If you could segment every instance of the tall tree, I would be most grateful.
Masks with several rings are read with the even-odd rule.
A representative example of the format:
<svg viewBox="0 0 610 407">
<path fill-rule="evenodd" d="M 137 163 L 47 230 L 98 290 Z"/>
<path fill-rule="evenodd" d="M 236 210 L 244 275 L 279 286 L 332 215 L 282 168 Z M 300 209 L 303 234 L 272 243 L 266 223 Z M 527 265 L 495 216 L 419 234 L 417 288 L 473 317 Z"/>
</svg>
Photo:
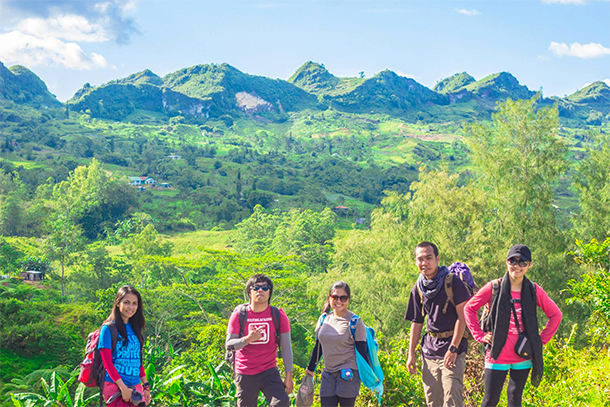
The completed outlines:
<svg viewBox="0 0 610 407">
<path fill-rule="evenodd" d="M 138 234 L 134 235 L 126 245 L 124 249 L 125 253 L 130 257 L 131 261 L 142 275 L 141 279 L 145 289 L 148 282 L 149 273 L 151 266 L 155 264 L 153 256 L 167 257 L 170 256 L 173 248 L 172 242 L 164 241 L 156 230 L 153 224 L 149 224 Z"/>
<path fill-rule="evenodd" d="M 241 252 L 256 254 L 272 252 L 282 255 L 292 255 L 299 256 L 301 262 L 314 271 L 326 271 L 331 257 L 333 248 L 331 242 L 334 236 L 334 227 L 336 220 L 336 215 L 328 208 L 319 213 L 309 210 L 300 211 L 295 209 L 285 213 L 275 212 L 271 213 L 266 211 L 262 206 L 256 205 L 252 215 L 237 225 L 237 245 Z"/>
<path fill-rule="evenodd" d="M 27 196 L 26 189 L 17 172 L 3 173 L 0 172 L 0 234 L 5 236 L 24 235 L 26 231 L 26 218 Z"/>
<path fill-rule="evenodd" d="M 52 197 L 47 203 L 51 210 L 46 222 L 47 233 L 46 246 L 47 251 L 55 260 L 59 261 L 61 277 L 60 281 L 62 296 L 65 295 L 64 289 L 65 281 L 65 268 L 70 262 L 74 253 L 79 250 L 84 242 L 82 234 L 82 228 L 76 223 L 86 210 L 96 205 L 100 199 L 100 191 L 104 190 L 103 185 L 108 182 L 108 175 L 101 167 L 99 161 L 94 159 L 90 165 L 77 167 L 70 175 L 67 180 L 56 184 L 53 188 Z"/>
<path fill-rule="evenodd" d="M 555 209 L 553 205 L 554 192 L 553 185 L 567 167 L 566 146 L 558 136 L 559 130 L 558 110 L 554 108 L 536 108 L 536 98 L 529 100 L 507 101 L 499 106 L 498 110 L 493 116 L 492 126 L 477 124 L 466 126 L 465 131 L 477 182 L 486 198 L 492 211 L 489 227 L 494 240 L 505 249 L 516 243 L 525 243 L 534 250 L 537 266 L 533 274 L 543 281 L 554 278 L 559 283 L 557 273 L 547 273 L 561 264 L 552 264 L 556 259 L 565 267 L 565 251 L 567 240 L 557 225 Z"/>
<path fill-rule="evenodd" d="M 601 241 L 610 236 L 610 135 L 603 135 L 598 133 L 594 144 L 588 151 L 588 156 L 578 165 L 576 175 L 573 184 L 579 192 L 580 211 L 574 219 L 574 227 L 578 240 L 589 240 L 593 238 Z"/>
</svg>

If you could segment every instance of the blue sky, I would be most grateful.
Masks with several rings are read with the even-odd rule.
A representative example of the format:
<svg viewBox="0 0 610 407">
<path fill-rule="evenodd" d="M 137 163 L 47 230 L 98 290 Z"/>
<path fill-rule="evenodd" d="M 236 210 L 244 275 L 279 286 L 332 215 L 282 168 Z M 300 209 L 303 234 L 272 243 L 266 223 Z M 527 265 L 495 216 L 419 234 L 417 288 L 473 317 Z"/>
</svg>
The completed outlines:
<svg viewBox="0 0 610 407">
<path fill-rule="evenodd" d="M 464 71 L 479 79 L 496 72 L 509 71 L 532 90 L 542 89 L 545 96 L 571 94 L 590 82 L 605 80 L 610 86 L 610 0 L 481 0 L 477 1 L 441 0 L 402 1 L 268 0 L 235 1 L 193 0 L 0 0 L 0 60 L 7 66 L 21 64 L 34 71 L 62 101 L 68 100 L 86 81 L 95 86 L 148 68 L 161 76 L 179 69 L 199 64 L 226 62 L 247 73 L 286 79 L 307 60 L 323 63 L 335 76 L 356 76 L 361 70 L 369 77 L 387 68 L 430 87 L 445 77 Z"/>
</svg>

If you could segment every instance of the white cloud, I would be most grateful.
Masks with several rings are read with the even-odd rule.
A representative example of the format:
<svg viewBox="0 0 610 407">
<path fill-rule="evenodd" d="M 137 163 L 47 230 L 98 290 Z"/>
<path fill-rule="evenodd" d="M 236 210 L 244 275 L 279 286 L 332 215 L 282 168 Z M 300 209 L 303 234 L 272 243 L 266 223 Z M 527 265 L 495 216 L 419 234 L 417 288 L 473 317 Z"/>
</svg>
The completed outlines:
<svg viewBox="0 0 610 407">
<path fill-rule="evenodd" d="M 86 18 L 82 16 L 71 14 L 73 15 L 61 15 L 44 19 L 40 18 L 29 18 L 22 21 L 16 26 L 16 30 L 25 34 L 29 34 L 38 38 L 48 38 L 53 37 L 63 39 L 68 41 L 87 42 L 104 42 L 109 40 L 109 39 L 103 27 L 97 24 L 93 24 Z"/>
<path fill-rule="evenodd" d="M 87 70 L 95 68 L 105 68 L 112 67 L 103 56 L 95 53 L 87 55 L 78 44 L 71 42 L 65 42 L 55 37 L 45 38 L 41 38 L 15 30 L 11 32 L 0 35 L 0 60 L 9 63 L 15 63 L 24 65 L 30 67 L 38 65 L 55 66 L 61 66 L 72 69 L 81 70 Z"/>
<path fill-rule="evenodd" d="M 542 0 L 543 3 L 550 4 L 567 4 L 582 5 L 586 3 L 586 0 Z"/>
<path fill-rule="evenodd" d="M 136 8 L 136 4 L 137 0 L 129 0 L 124 3 L 124 4 L 120 6 L 123 13 L 126 13 L 134 11 Z"/>
<path fill-rule="evenodd" d="M 573 43 L 569 45 L 563 43 L 551 42 L 551 43 L 548 49 L 558 56 L 568 56 L 586 59 L 602 57 L 606 55 L 610 55 L 610 49 L 598 43 L 591 43 L 587 44 Z"/>
<path fill-rule="evenodd" d="M 473 16 L 480 15 L 480 12 L 475 9 L 471 10 L 463 9 L 456 9 L 456 10 L 458 13 L 470 16 Z"/>
<path fill-rule="evenodd" d="M 85 41 L 100 41 L 102 37 L 118 43 L 128 43 L 133 35 L 139 33 L 136 23 L 133 16 L 138 4 L 141 0 L 39 0 L 35 1 L 15 0 L 0 0 L 0 11 L 4 24 L 16 18 L 21 19 L 25 18 L 37 19 L 28 23 L 35 25 L 30 29 L 56 31 L 70 35 L 75 29 L 87 35 Z M 77 16 L 82 17 L 77 22 L 73 19 Z M 71 17 L 72 21 L 66 20 L 65 17 Z M 60 18 L 64 16 L 64 22 Z"/>
</svg>

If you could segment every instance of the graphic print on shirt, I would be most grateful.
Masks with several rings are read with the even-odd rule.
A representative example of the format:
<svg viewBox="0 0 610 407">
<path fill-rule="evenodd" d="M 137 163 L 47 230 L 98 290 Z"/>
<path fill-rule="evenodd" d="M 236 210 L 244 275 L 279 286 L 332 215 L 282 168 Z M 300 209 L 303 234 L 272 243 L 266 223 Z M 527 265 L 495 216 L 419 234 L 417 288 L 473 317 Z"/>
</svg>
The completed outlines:
<svg viewBox="0 0 610 407">
<path fill-rule="evenodd" d="M 128 343 L 126 347 L 123 341 L 118 341 L 115 351 L 115 366 L 118 372 L 122 377 L 126 376 L 131 377 L 139 377 L 140 369 L 140 345 L 137 336 L 128 334 Z"/>
<path fill-rule="evenodd" d="M 511 309 L 511 311 L 509 329 L 509 333 L 514 335 L 518 335 L 519 334 L 519 330 L 518 330 L 514 320 L 514 315 L 512 311 Z M 520 301 L 518 302 L 514 302 L 515 309 L 517 314 L 520 329 L 523 330 L 522 318 L 521 311 L 522 310 L 521 306 L 521 302 Z"/>
<path fill-rule="evenodd" d="M 260 345 L 269 343 L 271 334 L 270 328 L 272 323 L 272 317 L 266 318 L 248 318 L 247 323 L 248 323 L 247 330 L 248 332 L 255 329 L 262 329 L 261 334 L 261 338 L 255 342 L 251 342 L 250 345 Z"/>
<path fill-rule="evenodd" d="M 127 344 L 119 338 L 122 337 L 120 333 L 116 346 L 112 354 L 114 366 L 126 385 L 136 385 L 140 383 L 140 368 L 141 364 L 140 345 L 138 338 L 129 323 L 125 325 L 128 340 Z M 112 349 L 112 341 L 110 331 L 107 326 L 102 326 L 100 336 L 100 341 L 98 348 Z M 105 381 L 112 382 L 112 380 L 106 371 Z"/>
</svg>

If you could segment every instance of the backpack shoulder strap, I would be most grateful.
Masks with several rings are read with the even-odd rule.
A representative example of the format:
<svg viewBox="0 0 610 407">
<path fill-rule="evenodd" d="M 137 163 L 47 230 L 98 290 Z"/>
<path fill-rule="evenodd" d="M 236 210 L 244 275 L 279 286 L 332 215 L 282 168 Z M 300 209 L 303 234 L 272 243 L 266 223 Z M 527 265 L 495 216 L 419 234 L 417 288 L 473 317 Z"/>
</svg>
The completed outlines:
<svg viewBox="0 0 610 407">
<path fill-rule="evenodd" d="M 239 337 L 241 337 L 245 336 L 245 327 L 247 319 L 247 308 L 248 304 L 242 304 L 237 307 L 238 312 L 239 328 Z"/>
<path fill-rule="evenodd" d="M 537 301 L 537 290 L 536 285 L 533 281 L 529 280 L 532 286 L 532 290 L 534 294 L 534 297 Z"/>
<path fill-rule="evenodd" d="M 450 273 L 445 277 L 444 284 L 445 290 L 447 297 L 447 299 L 444 306 L 442 310 L 443 314 L 446 314 L 449 303 L 450 303 L 455 307 L 454 301 L 453 284 L 453 279 L 454 273 Z"/>
<path fill-rule="evenodd" d="M 274 325 L 275 329 L 275 333 L 277 340 L 278 346 L 279 344 L 280 328 L 281 316 L 279 308 L 272 306 L 271 305 L 271 310 L 272 318 Z"/>
<path fill-rule="evenodd" d="M 421 314 L 423 318 L 425 316 L 424 307 L 424 298 L 422 293 L 419 287 L 416 282 L 417 293 L 418 292 L 422 306 L 421 309 Z"/>
<path fill-rule="evenodd" d="M 502 278 L 497 278 L 499 279 L 492 280 L 492 301 L 493 303 L 493 299 L 498 295 Z"/>
<path fill-rule="evenodd" d="M 118 340 L 118 332 L 115 322 L 110 322 L 112 323 L 104 323 L 103 325 L 107 326 L 110 332 L 111 336 L 111 351 L 114 351 L 116 347 Z"/>
<path fill-rule="evenodd" d="M 327 318 L 328 313 L 327 312 L 323 312 L 320 318 L 320 323 L 318 329 L 318 333 L 316 333 L 316 339 L 318 334 L 319 333 L 319 329 L 321 329 L 321 328 L 324 323 L 326 316 Z"/>
<path fill-rule="evenodd" d="M 271 311 L 272 319 L 274 324 L 275 332 L 276 345 L 279 350 L 280 353 L 283 357 L 283 355 L 280 342 L 280 324 L 281 316 L 279 308 L 272 306 L 271 307 Z"/>
<path fill-rule="evenodd" d="M 358 321 L 361 318 L 357 315 L 355 314 L 351 317 L 350 322 L 350 331 L 352 336 L 355 342 L 355 333 Z"/>
</svg>

